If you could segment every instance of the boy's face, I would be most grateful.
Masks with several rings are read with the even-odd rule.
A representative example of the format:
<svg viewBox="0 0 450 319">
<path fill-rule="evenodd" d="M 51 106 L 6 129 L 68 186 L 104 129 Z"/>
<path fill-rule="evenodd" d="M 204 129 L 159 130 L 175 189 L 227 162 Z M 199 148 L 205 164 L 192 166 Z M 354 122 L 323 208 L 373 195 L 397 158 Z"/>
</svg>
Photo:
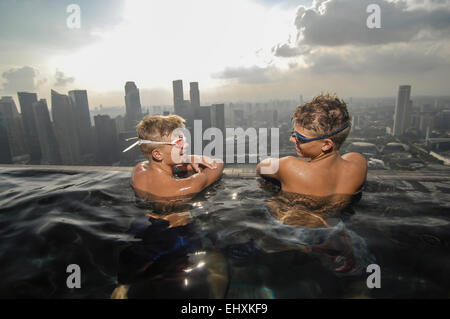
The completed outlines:
<svg viewBox="0 0 450 319">
<path fill-rule="evenodd" d="M 169 165 L 176 165 L 185 162 L 185 156 L 186 150 L 189 144 L 185 140 L 184 136 L 182 132 L 178 130 L 174 130 L 170 136 L 164 136 L 163 141 L 170 143 L 176 143 L 173 145 L 162 145 L 158 147 L 158 148 L 161 153 L 163 160 Z"/>
<path fill-rule="evenodd" d="M 322 152 L 323 140 L 318 140 L 305 143 L 298 142 L 295 136 L 295 132 L 290 137 L 290 141 L 294 144 L 298 155 L 303 158 L 314 158 Z M 316 132 L 306 129 L 302 127 L 296 123 L 294 126 L 294 131 L 297 132 L 307 138 L 313 138 L 319 136 Z"/>
</svg>

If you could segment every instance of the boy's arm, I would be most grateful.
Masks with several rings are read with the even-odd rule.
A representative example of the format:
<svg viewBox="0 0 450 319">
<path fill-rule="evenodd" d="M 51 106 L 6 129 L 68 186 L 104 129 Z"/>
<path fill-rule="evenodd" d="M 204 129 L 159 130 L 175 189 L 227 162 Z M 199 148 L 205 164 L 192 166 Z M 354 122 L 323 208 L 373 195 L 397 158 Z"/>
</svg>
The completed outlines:
<svg viewBox="0 0 450 319">
<path fill-rule="evenodd" d="M 176 170 L 181 171 L 194 171 L 199 172 L 200 170 L 200 166 L 203 166 L 207 168 L 214 168 L 215 166 L 215 161 L 207 156 L 191 155 L 186 159 L 186 162 L 175 166 Z"/>
<path fill-rule="evenodd" d="M 219 159 L 213 159 L 209 157 L 205 156 L 191 155 L 189 159 L 189 162 L 176 166 L 178 171 L 192 171 L 205 173 L 207 175 L 208 179 L 207 185 L 204 187 L 208 186 L 221 177 L 224 167 L 224 162 Z"/>
<path fill-rule="evenodd" d="M 257 166 L 256 172 L 259 176 L 278 180 L 282 182 L 286 171 L 286 167 L 288 166 L 291 157 L 284 157 L 280 159 L 274 158 L 268 158 L 260 162 Z"/>
<path fill-rule="evenodd" d="M 208 175 L 203 172 L 198 172 L 186 178 L 176 179 L 172 179 L 173 187 L 173 192 L 171 196 L 180 196 L 199 193 L 208 185 Z"/>
<path fill-rule="evenodd" d="M 224 167 L 224 163 L 222 160 L 218 159 L 213 159 L 215 160 L 210 159 L 212 162 L 212 166 L 215 168 L 204 167 L 206 168 L 202 169 L 202 173 L 206 174 L 207 178 L 207 183 L 206 187 L 210 185 L 220 178 L 222 176 Z"/>
<path fill-rule="evenodd" d="M 155 178 L 155 176 L 147 176 L 143 174 L 135 176 L 132 180 L 132 185 L 136 192 L 137 191 L 139 196 L 143 198 L 151 198 L 151 196 L 164 197 L 174 197 L 198 193 L 207 185 L 208 179 L 207 175 L 203 173 L 196 173 L 186 178 L 178 179 L 165 175 L 160 175 Z"/>
<path fill-rule="evenodd" d="M 206 167 L 201 169 L 196 173 L 187 178 L 178 179 L 174 179 L 175 186 L 178 191 L 178 195 L 184 195 L 198 193 L 213 183 L 221 177 L 224 169 L 224 164 L 222 160 L 216 159 L 213 160 L 209 158 L 207 160 L 213 168 Z"/>
</svg>

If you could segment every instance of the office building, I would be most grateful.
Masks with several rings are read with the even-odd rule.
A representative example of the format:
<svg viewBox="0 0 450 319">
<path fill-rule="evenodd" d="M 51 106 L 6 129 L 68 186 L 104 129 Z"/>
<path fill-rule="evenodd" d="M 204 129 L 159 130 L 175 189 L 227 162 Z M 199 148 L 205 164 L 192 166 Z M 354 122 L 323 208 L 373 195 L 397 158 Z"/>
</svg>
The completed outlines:
<svg viewBox="0 0 450 319">
<path fill-rule="evenodd" d="M 40 164 L 41 158 L 41 146 L 40 148 L 36 125 L 36 121 L 34 117 L 34 113 L 32 107 L 33 103 L 37 102 L 37 93 L 22 92 L 18 92 L 18 97 L 21 110 L 22 120 L 24 132 L 24 137 L 27 150 L 30 156 L 30 164 Z"/>
<path fill-rule="evenodd" d="M 411 116 L 412 110 L 412 102 L 410 99 L 411 89 L 411 85 L 401 85 L 399 89 L 396 101 L 394 116 L 394 121 L 393 128 L 392 132 L 394 136 L 399 136 L 404 134 L 406 130 L 410 127 Z"/>
<path fill-rule="evenodd" d="M 0 164 L 12 164 L 12 157 L 8 135 L 6 125 L 6 121 L 3 115 L 4 114 L 0 112 Z"/>
<path fill-rule="evenodd" d="M 32 104 L 32 108 L 34 113 L 35 122 L 38 134 L 40 149 L 41 147 L 41 164 L 59 165 L 62 164 L 57 141 L 52 123 L 51 124 L 47 103 L 45 99 L 40 99 L 39 101 Z"/>
<path fill-rule="evenodd" d="M 51 89 L 52 118 L 54 125 L 54 131 L 58 142 L 61 158 L 64 165 L 75 165 L 80 163 L 81 154 L 80 151 L 80 143 L 77 130 L 74 112 L 68 96 L 59 93 Z"/>
<path fill-rule="evenodd" d="M 177 115 L 180 110 L 179 108 L 183 106 L 184 99 L 183 86 L 182 80 L 174 80 L 173 83 L 173 90 L 174 110 Z"/>
<path fill-rule="evenodd" d="M 219 128 L 223 133 L 225 137 L 225 108 L 224 104 L 213 104 L 211 107 L 211 127 Z"/>
<path fill-rule="evenodd" d="M 194 113 L 192 106 L 191 101 L 184 99 L 183 85 L 182 80 L 174 80 L 173 83 L 173 89 L 174 109 L 174 113 L 182 117 L 186 120 L 185 124 L 187 129 L 192 130 L 193 126 Z"/>
<path fill-rule="evenodd" d="M 126 107 L 125 124 L 126 130 L 135 130 L 138 123 L 143 117 L 141 105 L 140 98 L 139 90 L 134 82 L 128 81 L 125 85 L 125 101 Z"/>
<path fill-rule="evenodd" d="M 97 140 L 97 158 L 96 163 L 102 165 L 111 165 L 119 161 L 119 150 L 118 145 L 116 123 L 107 115 L 94 115 L 95 128 Z"/>
<path fill-rule="evenodd" d="M 29 157 L 25 143 L 23 127 L 22 119 L 18 111 L 15 103 L 12 97 L 8 96 L 5 96 L 0 99 L 0 113 L 2 113 L 6 128 L 11 154 L 13 158 L 13 162 L 21 162 L 25 163 L 29 161 Z"/>
<path fill-rule="evenodd" d="M 200 107 L 200 96 L 198 82 L 191 82 L 190 85 L 190 100 L 191 106 L 193 107 L 194 111 L 195 109 Z"/>
<path fill-rule="evenodd" d="M 68 96 L 71 103 L 72 108 L 75 118 L 77 132 L 80 143 L 80 153 L 84 155 L 94 152 L 92 124 L 91 123 L 89 106 L 87 92 L 86 90 L 73 90 L 68 92 Z"/>
</svg>

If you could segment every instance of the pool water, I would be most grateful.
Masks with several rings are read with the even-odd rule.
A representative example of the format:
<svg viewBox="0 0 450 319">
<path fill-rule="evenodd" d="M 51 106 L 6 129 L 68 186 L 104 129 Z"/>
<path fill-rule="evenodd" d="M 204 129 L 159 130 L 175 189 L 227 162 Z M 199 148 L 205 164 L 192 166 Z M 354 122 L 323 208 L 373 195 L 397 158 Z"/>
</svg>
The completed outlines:
<svg viewBox="0 0 450 319">
<path fill-rule="evenodd" d="M 114 291 L 115 297 L 142 298 L 425 298 L 450 297 L 450 280 L 447 271 L 450 267 L 449 189 L 450 183 L 447 179 L 381 180 L 369 178 L 364 188 L 361 200 L 344 217 L 334 216 L 329 227 L 313 227 L 286 225 L 274 219 L 268 204 L 277 194 L 277 188 L 262 187 L 261 180 L 255 178 L 245 179 L 223 178 L 178 210 L 179 216 L 189 216 L 186 223 L 173 227 L 165 220 L 157 218 L 157 211 L 138 202 L 129 184 L 129 173 L 112 171 L 52 172 L 38 170 L 1 168 L 0 176 L 0 298 L 110 298 Z M 379 264 L 381 272 L 381 288 L 368 289 L 366 266 L 373 263 Z M 81 271 L 81 288 L 67 288 L 67 279 L 70 274 L 66 270 L 69 264 L 78 264 Z"/>
</svg>

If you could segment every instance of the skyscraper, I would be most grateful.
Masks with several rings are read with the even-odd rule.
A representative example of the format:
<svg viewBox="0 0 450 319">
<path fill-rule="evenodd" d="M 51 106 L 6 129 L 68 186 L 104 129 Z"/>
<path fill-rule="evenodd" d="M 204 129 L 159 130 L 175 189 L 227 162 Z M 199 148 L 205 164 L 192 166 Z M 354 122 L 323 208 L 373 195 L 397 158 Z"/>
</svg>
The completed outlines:
<svg viewBox="0 0 450 319">
<path fill-rule="evenodd" d="M 221 130 L 224 136 L 225 136 L 225 108 L 224 104 L 213 104 L 211 107 L 211 112 L 210 110 L 211 118 L 211 127 L 213 127 L 217 128 Z"/>
<path fill-rule="evenodd" d="M 118 161 L 119 161 L 119 153 L 117 137 L 117 133 L 115 121 L 111 119 L 108 115 L 98 115 L 94 116 L 96 136 L 97 136 L 97 163 L 104 165 L 110 165 Z"/>
<path fill-rule="evenodd" d="M 191 82 L 190 85 L 190 100 L 192 108 L 195 110 L 200 107 L 200 95 L 199 91 L 198 82 Z"/>
<path fill-rule="evenodd" d="M 51 89 L 52 116 L 54 124 L 54 129 L 58 144 L 63 164 L 70 165 L 79 164 L 80 160 L 80 144 L 76 127 L 75 116 L 68 96 L 59 93 Z"/>
<path fill-rule="evenodd" d="M 73 90 L 68 92 L 68 94 L 72 107 L 75 117 L 76 126 L 78 135 L 80 142 L 80 150 L 81 154 L 87 154 L 93 152 L 93 134 L 91 124 L 89 107 L 87 94 L 87 90 Z"/>
<path fill-rule="evenodd" d="M 174 80 L 173 83 L 173 87 L 174 109 L 174 113 L 182 117 L 186 120 L 186 127 L 191 129 L 193 116 L 191 108 L 191 102 L 188 100 L 184 100 L 183 84 L 181 80 Z"/>
<path fill-rule="evenodd" d="M 434 127 L 434 120 L 435 116 L 434 112 L 430 107 L 422 106 L 420 110 L 419 117 L 419 130 L 423 133 L 421 134 L 426 135 L 428 129 L 433 131 Z"/>
<path fill-rule="evenodd" d="M 210 125 L 212 128 L 216 128 L 220 129 L 223 135 L 223 146 L 222 144 L 223 155 L 225 155 L 226 151 L 226 143 L 225 116 L 225 105 L 223 104 L 213 104 L 210 108 Z"/>
<path fill-rule="evenodd" d="M 3 164 L 11 164 L 12 162 L 12 157 L 6 126 L 6 122 L 4 116 L 3 118 L 3 113 L 0 112 L 0 163 Z"/>
<path fill-rule="evenodd" d="M 412 110 L 412 102 L 410 99 L 411 89 L 411 85 L 403 85 L 398 87 L 399 89 L 395 107 L 394 118 L 394 123 L 392 133 L 395 136 L 399 136 L 403 134 L 410 125 L 410 118 Z"/>
<path fill-rule="evenodd" d="M 179 115 L 182 107 L 184 106 L 184 100 L 183 85 L 182 80 L 174 80 L 173 83 L 173 91 L 174 107 L 175 113 Z"/>
<path fill-rule="evenodd" d="M 30 164 L 40 164 L 41 158 L 41 148 L 40 148 L 34 113 L 32 108 L 32 104 L 37 101 L 37 93 L 18 92 L 18 97 L 21 110 L 25 142 L 27 146 L 28 151 L 30 155 Z"/>
<path fill-rule="evenodd" d="M 5 96 L 0 99 L 0 113 L 2 113 L 5 121 L 6 129 L 7 133 L 12 156 L 14 161 L 20 157 L 25 159 L 25 162 L 27 162 L 26 157 L 29 161 L 29 156 L 27 153 L 27 149 L 25 144 L 23 126 L 21 117 L 17 110 L 16 104 L 11 96 Z"/>
<path fill-rule="evenodd" d="M 126 115 L 125 124 L 126 130 L 135 130 L 137 124 L 142 118 L 142 112 L 140 98 L 139 90 L 134 82 L 128 81 L 125 85 L 125 93 Z"/>
<path fill-rule="evenodd" d="M 41 164 L 61 164 L 61 157 L 59 151 L 57 140 L 55 135 L 53 126 L 50 120 L 50 118 L 46 100 L 41 98 L 38 102 L 34 102 L 32 106 L 36 123 L 36 126 L 40 143 L 41 152 L 42 156 L 41 160 Z"/>
</svg>

